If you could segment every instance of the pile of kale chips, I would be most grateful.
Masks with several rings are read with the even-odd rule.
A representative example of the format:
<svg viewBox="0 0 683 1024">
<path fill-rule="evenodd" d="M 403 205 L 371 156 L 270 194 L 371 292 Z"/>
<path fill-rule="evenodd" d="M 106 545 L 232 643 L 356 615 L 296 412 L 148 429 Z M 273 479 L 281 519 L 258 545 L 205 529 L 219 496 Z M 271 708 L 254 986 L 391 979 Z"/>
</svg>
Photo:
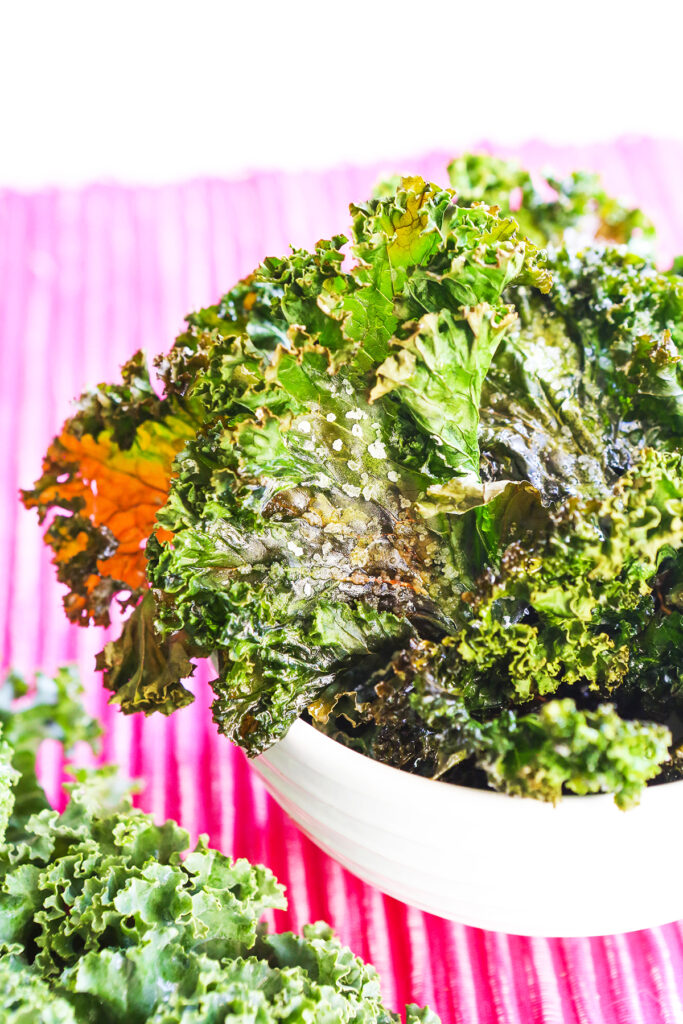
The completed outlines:
<svg viewBox="0 0 683 1024">
<path fill-rule="evenodd" d="M 7 1024 L 313 1024 L 399 1024 L 400 1016 L 383 1007 L 377 972 L 340 944 L 324 922 L 304 927 L 303 934 L 271 933 L 258 921 L 265 910 L 286 907 L 283 889 L 267 869 L 229 858 L 206 845 L 204 836 L 189 854 L 189 835 L 170 820 L 158 827 L 150 816 L 134 809 L 113 768 L 77 772 L 65 812 L 52 810 L 36 776 L 36 755 L 45 737 L 69 747 L 81 740 L 92 742 L 98 727 L 82 710 L 74 675 L 63 669 L 54 680 L 40 675 L 31 693 L 19 677 L 9 676 L 0 687 L 0 1019 Z M 440 1024 L 437 1015 L 410 1005 L 406 1012 L 406 1024 Z"/>
<path fill-rule="evenodd" d="M 23 500 L 44 518 L 72 621 L 107 624 L 114 597 L 130 612 L 121 637 L 99 655 L 105 683 L 124 710 L 169 712 L 193 699 L 184 684 L 196 657 L 213 656 L 218 668 L 213 709 L 219 728 L 254 756 L 282 737 L 298 715 L 371 757 L 417 773 L 555 801 L 562 792 L 612 791 L 620 807 L 634 803 L 647 779 L 678 778 L 683 636 L 683 278 L 639 254 L 654 236 L 644 216 L 610 199 L 590 174 L 536 183 L 523 170 L 489 157 L 463 157 L 449 167 L 452 189 L 409 178 L 383 183 L 369 202 L 352 207 L 351 241 L 342 236 L 264 263 L 213 307 L 188 316 L 188 329 L 156 364 L 163 391 L 157 394 L 141 353 L 123 368 L 123 382 L 88 393 L 47 453 L 41 478 Z"/>
</svg>

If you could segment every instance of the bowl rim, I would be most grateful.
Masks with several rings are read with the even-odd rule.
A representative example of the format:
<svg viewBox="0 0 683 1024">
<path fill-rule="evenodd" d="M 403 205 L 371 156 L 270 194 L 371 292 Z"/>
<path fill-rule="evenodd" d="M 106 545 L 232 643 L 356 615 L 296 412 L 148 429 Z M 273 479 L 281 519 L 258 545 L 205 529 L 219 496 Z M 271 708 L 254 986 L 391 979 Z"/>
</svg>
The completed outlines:
<svg viewBox="0 0 683 1024">
<path fill-rule="evenodd" d="M 268 752 L 284 744 L 289 753 L 305 761 L 309 769 L 320 771 L 323 767 L 338 780 L 348 781 L 350 775 L 358 781 L 361 777 L 366 781 L 372 776 L 378 780 L 384 779 L 388 784 L 402 786 L 418 795 L 428 786 L 432 795 L 436 794 L 435 786 L 439 786 L 444 799 L 496 803 L 500 806 L 517 806 L 526 813 L 544 814 L 551 810 L 554 814 L 575 814 L 587 809 L 602 811 L 609 805 L 621 815 L 622 811 L 615 805 L 613 793 L 563 794 L 557 803 L 486 789 L 481 789 L 417 775 L 376 760 L 335 740 L 298 717 L 280 741 L 255 759 L 268 761 Z M 646 786 L 636 807 L 674 798 L 683 798 L 683 779 Z M 317 747 L 318 755 L 311 761 L 311 747 Z"/>
</svg>

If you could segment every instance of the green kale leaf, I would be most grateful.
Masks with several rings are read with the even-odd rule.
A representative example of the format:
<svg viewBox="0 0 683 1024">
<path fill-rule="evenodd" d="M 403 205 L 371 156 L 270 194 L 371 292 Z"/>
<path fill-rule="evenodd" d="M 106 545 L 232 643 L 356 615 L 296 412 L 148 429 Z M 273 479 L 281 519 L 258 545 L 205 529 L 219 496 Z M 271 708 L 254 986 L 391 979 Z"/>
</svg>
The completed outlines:
<svg viewBox="0 0 683 1024">
<path fill-rule="evenodd" d="M 658 453 L 650 449 L 604 501 L 570 499 L 549 518 L 547 530 L 529 548 L 513 542 L 504 553 L 501 572 L 469 600 L 469 617 L 460 630 L 435 647 L 432 670 L 444 681 L 444 687 L 461 696 L 469 709 L 491 709 L 542 698 L 568 685 L 608 696 L 629 678 L 632 660 L 650 659 L 653 686 L 662 689 L 678 636 L 679 610 L 666 604 L 668 591 L 675 588 L 677 576 L 662 577 L 673 555 L 683 551 L 683 460 L 681 455 Z M 653 643 L 662 668 L 657 677 Z"/>
<path fill-rule="evenodd" d="M 597 175 L 579 171 L 562 180 L 552 175 L 534 177 L 515 162 L 481 154 L 467 154 L 452 161 L 448 168 L 451 183 L 458 196 L 458 201 L 466 205 L 483 202 L 490 206 L 497 205 L 506 216 L 512 215 L 517 221 L 521 231 L 538 245 L 561 244 L 569 231 L 619 244 L 628 243 L 636 236 L 651 244 L 654 238 L 654 226 L 641 210 L 628 208 L 605 192 Z"/>
<path fill-rule="evenodd" d="M 661 724 L 624 720 L 610 704 L 601 704 L 594 710 L 579 710 L 571 698 L 549 700 L 532 712 L 522 713 L 510 707 L 489 721 L 479 721 L 466 711 L 462 702 L 448 694 L 415 690 L 411 704 L 439 736 L 437 774 L 441 774 L 468 757 L 473 757 L 477 768 L 484 772 L 489 786 L 498 791 L 557 803 L 564 790 L 580 795 L 601 792 L 612 793 L 618 807 L 623 810 L 638 803 L 646 782 L 658 775 L 662 764 L 669 760 L 670 731 Z"/>
<path fill-rule="evenodd" d="M 645 783 L 659 773 L 660 765 L 669 758 L 670 733 L 664 726 L 636 721 L 624 721 L 609 704 L 601 705 L 594 711 L 579 711 L 571 699 L 548 701 L 536 713 L 521 715 L 509 709 L 485 727 L 476 755 L 477 764 L 486 772 L 490 785 L 499 791 L 558 802 L 564 788 L 578 795 L 600 792 L 613 793 L 616 805 L 623 810 L 638 802 Z"/>
<path fill-rule="evenodd" d="M 44 797 L 0 846 L 0 1017 L 9 1024 L 88 1024 L 96 1019 L 112 1024 L 225 1024 L 275 1024 L 279 1021 L 363 1024 L 398 1024 L 399 1016 L 383 1007 L 377 972 L 340 944 L 326 924 L 308 925 L 302 935 L 269 933 L 260 921 L 264 911 L 287 906 L 282 888 L 268 870 L 208 848 L 205 837 L 188 853 L 189 836 L 171 820 L 158 826 L 150 816 L 134 808 L 113 767 L 92 771 L 77 771 L 65 812 L 52 811 Z M 22 704 L 24 685 L 13 675 L 1 690 L 4 738 L 0 751 L 0 814 L 5 824 L 13 813 L 11 788 L 35 787 L 35 750 L 43 738 L 54 737 L 67 744 L 93 735 L 94 723 L 82 712 L 73 674 L 63 670 L 52 686 L 41 676 L 41 690 Z M 439 1023 L 430 1011 L 408 1007 L 408 1020 Z"/>
<path fill-rule="evenodd" d="M 79 743 L 86 743 L 93 748 L 100 733 L 99 725 L 86 713 L 82 703 L 82 690 L 77 674 L 73 668 L 65 667 L 58 670 L 54 677 L 38 672 L 30 682 L 16 672 L 8 672 L 0 684 L 0 727 L 3 743 L 4 780 L 12 783 L 11 788 L 6 794 L 8 802 L 1 805 L 7 810 L 8 818 L 0 832 L 9 840 L 16 841 L 23 833 L 26 823 L 32 814 L 40 812 L 49 806 L 38 779 L 36 767 L 39 749 L 45 739 L 58 740 L 68 753 Z"/>
</svg>

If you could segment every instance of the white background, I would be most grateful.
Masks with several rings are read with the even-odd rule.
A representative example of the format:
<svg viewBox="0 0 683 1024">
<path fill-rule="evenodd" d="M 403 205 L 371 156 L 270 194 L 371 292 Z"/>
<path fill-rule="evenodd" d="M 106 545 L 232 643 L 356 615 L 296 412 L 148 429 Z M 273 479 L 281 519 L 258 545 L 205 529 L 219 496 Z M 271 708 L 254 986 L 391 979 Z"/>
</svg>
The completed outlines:
<svg viewBox="0 0 683 1024">
<path fill-rule="evenodd" d="M 486 138 L 508 144 L 539 137 L 552 142 L 585 142 L 636 134 L 683 138 L 683 5 L 679 2 L 626 3 L 578 0 L 565 3 L 416 0 L 390 3 L 352 0 L 319 0 L 315 2 L 186 2 L 71 0 L 0 0 L 0 184 L 23 188 L 107 179 L 160 182 L 206 174 L 234 176 L 256 168 L 300 168 L 414 155 L 432 148 L 456 149 Z"/>
</svg>

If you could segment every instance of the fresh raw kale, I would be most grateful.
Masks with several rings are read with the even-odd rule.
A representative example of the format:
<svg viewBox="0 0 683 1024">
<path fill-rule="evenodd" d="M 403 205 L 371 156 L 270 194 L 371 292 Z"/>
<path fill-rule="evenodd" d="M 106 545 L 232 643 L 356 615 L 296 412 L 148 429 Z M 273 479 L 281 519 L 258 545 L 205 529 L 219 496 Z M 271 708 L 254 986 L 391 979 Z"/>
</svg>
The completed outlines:
<svg viewBox="0 0 683 1024">
<path fill-rule="evenodd" d="M 207 846 L 204 837 L 188 854 L 188 835 L 171 820 L 158 827 L 150 816 L 134 809 L 113 768 L 77 772 L 64 813 L 51 809 L 35 777 L 35 756 L 42 740 L 51 736 L 68 745 L 95 737 L 97 727 L 82 711 L 74 675 L 63 669 L 53 682 L 41 676 L 28 704 L 15 701 L 27 686 L 13 675 L 0 686 L 0 720 L 4 731 L 0 751 L 0 1015 L 5 1024 L 88 1024 L 95 1020 L 107 1024 L 270 1024 L 279 1021 L 304 1024 L 398 1024 L 399 1016 L 383 1007 L 377 974 L 338 942 L 329 927 L 322 922 L 305 927 L 302 935 L 269 933 L 259 921 L 265 909 L 285 907 L 284 891 L 267 869 L 229 858 Z M 407 1007 L 407 1024 L 439 1024 L 433 1012 Z"/>
<path fill-rule="evenodd" d="M 218 668 L 213 709 L 219 728 L 254 756 L 281 737 L 300 714 L 356 749 L 409 769 L 463 781 L 486 779 L 493 787 L 555 800 L 564 785 L 577 791 L 610 790 L 622 805 L 632 802 L 678 742 L 665 728 L 680 716 L 681 565 L 680 453 L 683 434 L 683 284 L 678 274 L 660 272 L 633 248 L 654 235 L 645 216 L 610 199 L 592 175 L 536 181 L 516 166 L 489 157 L 462 157 L 450 166 L 452 190 L 409 177 L 382 184 L 369 202 L 351 207 L 352 233 L 265 262 L 212 307 L 188 316 L 188 328 L 157 366 L 164 396 L 155 395 L 140 354 L 124 368 L 124 383 L 88 394 L 47 455 L 43 476 L 23 500 L 52 519 L 47 532 L 72 619 L 105 623 L 113 596 L 132 609 L 121 636 L 98 656 L 105 684 L 125 711 L 170 712 L 193 698 L 184 684 L 197 657 L 212 656 Z M 597 729 L 607 742 L 597 761 L 584 756 L 584 737 Z M 443 696 L 450 714 L 433 717 L 435 695 Z M 518 740 L 527 760 L 510 755 Z M 570 750 L 562 766 L 552 752 Z"/>
</svg>

